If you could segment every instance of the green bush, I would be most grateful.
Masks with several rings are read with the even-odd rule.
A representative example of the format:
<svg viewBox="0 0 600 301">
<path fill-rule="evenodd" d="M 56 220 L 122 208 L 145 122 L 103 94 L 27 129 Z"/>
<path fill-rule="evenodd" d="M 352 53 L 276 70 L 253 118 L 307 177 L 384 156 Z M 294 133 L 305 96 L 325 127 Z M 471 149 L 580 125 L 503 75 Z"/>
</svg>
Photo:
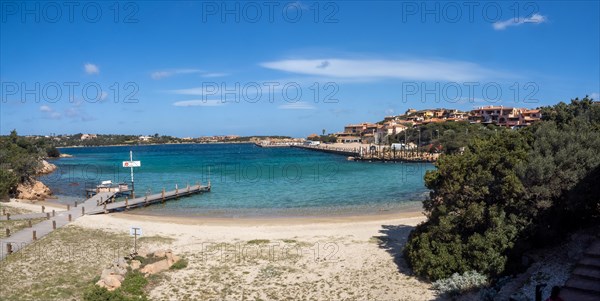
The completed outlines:
<svg viewBox="0 0 600 301">
<path fill-rule="evenodd" d="M 148 299 L 144 291 L 144 287 L 149 283 L 142 273 L 135 271 L 133 272 L 128 272 L 125 276 L 125 278 L 121 285 L 121 287 L 113 291 L 110 291 L 104 288 L 94 284 L 89 287 L 84 293 L 84 301 L 147 301 Z"/>
<path fill-rule="evenodd" d="M 46 150 L 47 156 L 51 158 L 59 158 L 60 156 L 60 152 L 57 148 L 53 146 L 48 146 Z"/>
<path fill-rule="evenodd" d="M 125 278 L 121 285 L 120 290 L 122 290 L 124 293 L 136 296 L 140 296 L 144 294 L 144 288 L 148 283 L 148 281 L 141 272 L 137 271 L 132 271 L 127 273 Z"/>
<path fill-rule="evenodd" d="M 18 179 L 16 175 L 12 172 L 7 169 L 0 166 L 0 200 L 2 200 L 7 199 L 12 188 L 16 186 L 18 182 Z"/>
<path fill-rule="evenodd" d="M 596 224 L 600 219 L 600 151 L 600 106 L 587 99 L 574 100 L 568 105 L 561 103 L 552 107 L 543 108 L 544 120 L 522 130 L 499 130 L 492 135 L 470 140 L 463 154 L 443 155 L 438 161 L 436 170 L 428 171 L 425 176 L 425 184 L 431 191 L 429 200 L 424 201 L 424 207 L 429 220 L 417 226 L 410 236 L 404 250 L 405 257 L 416 274 L 434 280 L 446 278 L 455 273 L 463 273 L 473 270 L 490 277 L 495 277 L 521 268 L 518 260 L 523 252 L 532 248 L 561 240 L 569 231 Z"/>
<path fill-rule="evenodd" d="M 116 290 L 112 292 L 107 290 L 108 289 L 95 285 L 91 285 L 84 293 L 83 300 L 86 301 L 128 301 L 130 300 L 121 293 Z"/>
</svg>

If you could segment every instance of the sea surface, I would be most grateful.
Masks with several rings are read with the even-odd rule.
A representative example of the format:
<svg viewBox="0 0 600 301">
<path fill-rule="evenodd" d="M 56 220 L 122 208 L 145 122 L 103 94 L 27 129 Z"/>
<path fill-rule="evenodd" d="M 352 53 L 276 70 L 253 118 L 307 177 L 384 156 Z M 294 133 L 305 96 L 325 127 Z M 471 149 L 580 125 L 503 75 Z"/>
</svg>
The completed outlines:
<svg viewBox="0 0 600 301">
<path fill-rule="evenodd" d="M 164 188 L 172 191 L 177 185 L 181 190 L 188 184 L 211 184 L 211 192 L 178 199 L 173 201 L 134 210 L 144 214 L 218 217 L 246 217 L 356 215 L 369 214 L 418 208 L 421 201 L 427 197 L 428 191 L 422 179 L 426 171 L 435 168 L 431 163 L 372 163 L 347 161 L 344 156 L 294 148 L 261 148 L 251 144 L 181 144 L 176 145 L 163 145 L 61 148 L 61 153 L 72 154 L 73 158 L 63 158 L 52 161 L 59 167 L 55 173 L 41 178 L 59 197 L 59 202 L 71 202 L 75 199 L 84 199 L 85 187 L 94 187 L 102 181 L 131 182 L 130 168 L 122 168 L 122 161 L 129 161 L 129 152 L 133 150 L 133 159 L 141 161 L 141 167 L 133 169 L 136 196 L 159 192 Z"/>
</svg>

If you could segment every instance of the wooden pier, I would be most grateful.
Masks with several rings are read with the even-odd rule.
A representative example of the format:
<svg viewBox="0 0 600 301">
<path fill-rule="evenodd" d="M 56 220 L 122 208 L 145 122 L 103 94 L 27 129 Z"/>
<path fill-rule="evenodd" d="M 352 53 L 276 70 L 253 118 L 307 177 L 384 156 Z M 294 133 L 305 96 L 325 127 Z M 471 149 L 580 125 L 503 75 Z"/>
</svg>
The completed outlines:
<svg viewBox="0 0 600 301">
<path fill-rule="evenodd" d="M 146 195 L 145 196 L 131 199 L 125 198 L 125 201 L 106 203 L 96 207 L 87 212 L 88 215 L 107 213 L 141 207 L 147 206 L 152 204 L 163 203 L 169 200 L 205 192 L 209 192 L 211 188 L 210 183 L 208 186 L 198 185 L 187 186 L 183 188 L 176 188 L 175 190 L 167 191 L 163 190 L 162 192 L 156 194 Z"/>
<path fill-rule="evenodd" d="M 430 153 L 413 151 L 411 152 L 404 152 L 400 151 L 394 152 L 389 151 L 379 152 L 378 151 L 370 152 L 364 148 L 363 149 L 362 156 L 360 150 L 347 148 L 337 148 L 320 145 L 316 146 L 302 145 L 293 145 L 292 147 L 321 152 L 330 153 L 347 156 L 349 161 L 366 162 L 371 162 L 418 163 L 428 162 L 431 163 L 436 162 L 439 155 Z"/>
<path fill-rule="evenodd" d="M 360 153 L 351 149 L 333 148 L 326 148 L 322 146 L 318 146 L 298 145 L 293 145 L 292 147 L 310 150 L 329 153 L 337 154 L 347 156 L 351 156 L 356 157 L 360 156 Z"/>
</svg>

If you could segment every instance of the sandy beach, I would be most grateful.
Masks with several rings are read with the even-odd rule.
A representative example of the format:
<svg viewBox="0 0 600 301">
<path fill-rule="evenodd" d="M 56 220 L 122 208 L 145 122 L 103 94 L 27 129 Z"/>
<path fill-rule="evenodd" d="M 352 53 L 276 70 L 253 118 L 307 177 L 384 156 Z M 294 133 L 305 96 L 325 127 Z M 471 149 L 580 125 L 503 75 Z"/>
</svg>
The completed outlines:
<svg viewBox="0 0 600 301">
<path fill-rule="evenodd" d="M 168 249 L 189 261 L 185 269 L 165 272 L 157 282 L 148 288 L 151 300 L 434 300 L 438 297 L 430 284 L 412 276 L 400 254 L 409 233 L 415 226 L 426 219 L 420 210 L 353 216 L 274 218 L 211 218 L 143 215 L 138 213 L 118 213 L 84 216 L 30 246 L 23 254 L 4 262 L 2 279 L 8 283 L 24 283 L 23 291 L 5 295 L 22 300 L 30 300 L 44 296 L 52 296 L 52 300 L 81 300 L 81 292 L 112 260 L 131 251 L 133 239 L 129 235 L 130 226 L 141 227 L 143 233 L 138 244 L 143 252 Z M 42 204 L 49 209 L 62 209 L 50 203 L 11 200 L 6 206 L 37 212 Z M 45 254 L 62 254 L 65 245 L 71 246 L 71 253 L 83 256 L 44 256 L 41 260 L 38 253 L 41 249 Z M 27 281 L 32 278 L 44 280 L 43 288 L 33 289 Z M 58 264 L 72 267 L 57 275 L 49 272 Z M 99 256 L 90 257 L 90 250 L 95 250 Z M 116 256 L 113 249 L 116 245 L 120 251 Z M 70 295 L 70 291 L 77 292 L 74 299 Z"/>
<path fill-rule="evenodd" d="M 436 297 L 429 284 L 410 276 L 404 261 L 398 256 L 410 230 L 425 219 L 420 212 L 408 212 L 403 214 L 325 218 L 240 219 L 161 217 L 121 213 L 106 215 L 86 216 L 77 220 L 74 225 L 82 228 L 124 233 L 133 225 L 143 228 L 143 236 L 170 238 L 170 243 L 157 243 L 154 248 L 168 248 L 190 260 L 188 268 L 173 274 L 151 290 L 150 295 L 154 300 L 181 300 L 184 296 L 191 300 L 235 300 L 248 299 L 277 300 L 290 298 L 300 300 L 430 300 Z"/>
</svg>

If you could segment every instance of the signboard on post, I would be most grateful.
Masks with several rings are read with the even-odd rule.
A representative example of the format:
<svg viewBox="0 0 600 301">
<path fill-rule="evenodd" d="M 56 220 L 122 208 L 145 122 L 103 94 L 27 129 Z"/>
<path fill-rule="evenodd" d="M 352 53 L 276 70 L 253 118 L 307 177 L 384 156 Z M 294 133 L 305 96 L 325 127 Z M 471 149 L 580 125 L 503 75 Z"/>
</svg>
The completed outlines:
<svg viewBox="0 0 600 301">
<path fill-rule="evenodd" d="M 141 227 L 133 226 L 130 229 L 130 236 L 142 236 L 142 229 Z"/>
<path fill-rule="evenodd" d="M 141 161 L 123 161 L 123 167 L 141 167 Z"/>
<path fill-rule="evenodd" d="M 133 254 L 137 254 L 137 238 L 138 236 L 142 236 L 142 231 L 141 227 L 132 226 L 131 228 L 130 226 L 130 236 L 133 236 L 134 238 L 134 250 Z"/>
</svg>

